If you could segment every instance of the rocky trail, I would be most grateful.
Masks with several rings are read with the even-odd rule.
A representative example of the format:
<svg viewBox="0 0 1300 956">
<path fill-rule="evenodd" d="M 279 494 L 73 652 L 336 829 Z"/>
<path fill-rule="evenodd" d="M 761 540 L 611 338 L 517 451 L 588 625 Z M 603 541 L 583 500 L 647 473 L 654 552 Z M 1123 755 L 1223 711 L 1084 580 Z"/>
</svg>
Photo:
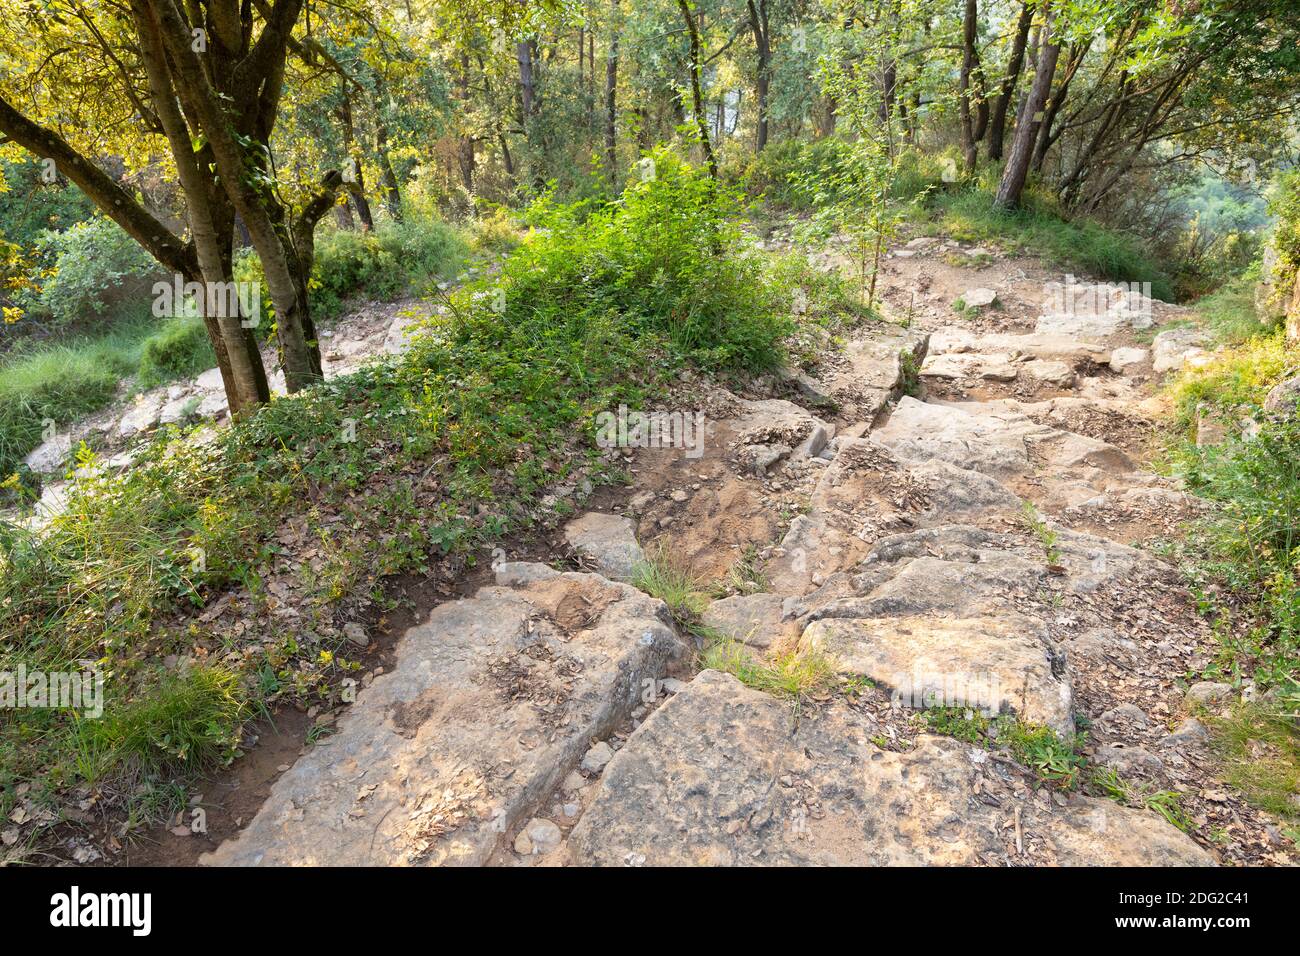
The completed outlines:
<svg viewBox="0 0 1300 956">
<path fill-rule="evenodd" d="M 1219 783 L 1197 706 L 1223 706 L 1228 687 L 1186 681 L 1209 656 L 1212 638 L 1172 569 L 1140 546 L 1198 513 L 1200 505 L 1172 482 L 1142 468 L 1152 444 L 1159 374 L 1203 354 L 1185 322 L 1184 309 L 1155 302 L 1149 310 L 1108 289 L 1095 307 L 1044 312 L 1044 287 L 1062 279 L 1035 264 L 941 239 L 922 238 L 889 258 L 884 293 L 888 312 L 911 323 L 859 328 L 832 359 L 768 383 L 768 394 L 739 395 L 687 376 L 671 408 L 705 416 L 704 448 L 620 448 L 634 480 L 623 500 L 575 519 L 563 530 L 570 548 L 546 565 L 496 556 L 494 584 L 438 606 L 397 640 L 392 665 L 364 685 L 333 736 L 305 749 L 242 831 L 203 859 L 208 864 L 774 865 L 787 864 L 1190 865 L 1288 862 L 1289 847 L 1275 826 Z M 800 652 L 826 655 L 846 681 L 839 690 L 794 704 L 699 665 L 699 638 L 630 582 L 647 554 L 665 556 L 703 581 L 731 582 L 702 613 L 702 624 L 761 658 Z M 1084 730 L 1083 757 L 1128 781 L 1125 802 L 1046 784 L 1002 751 L 929 732 L 918 710 L 938 699 L 966 714 L 999 710 L 1067 737 Z M 1177 792 L 1183 832 L 1141 797 Z"/>
<path fill-rule="evenodd" d="M 293 754 L 277 744 L 275 773 L 245 775 L 264 803 L 219 786 L 243 828 L 201 859 L 208 864 L 768 865 L 791 864 L 1183 865 L 1289 863 L 1291 848 L 1272 822 L 1219 782 L 1199 710 L 1227 704 L 1228 686 L 1194 682 L 1214 643 L 1175 571 L 1143 547 L 1201 512 L 1200 502 L 1143 466 L 1153 454 L 1162 373 L 1200 359 L 1202 342 L 1183 309 L 1106 288 L 1081 300 L 1050 294 L 1064 278 L 1030 261 L 940 238 L 920 237 L 892 254 L 882 277 L 886 322 L 860 326 L 813 368 L 793 369 L 735 393 L 686 373 L 664 410 L 703 423 L 702 441 L 610 450 L 633 482 L 562 528 L 563 545 L 541 563 L 494 554 L 491 584 L 430 608 L 386 649 L 331 734 Z M 57 510 L 67 455 L 90 435 L 106 468 L 130 467 L 131 443 L 159 424 L 224 413 L 216 370 L 90 418 L 33 452 L 31 466 L 50 475 L 41 511 Z M 1082 758 L 1124 781 L 1121 801 L 1048 783 L 978 735 L 944 735 L 918 715 L 938 701 L 963 720 L 1000 712 L 1069 740 L 1082 731 Z M 843 680 L 837 689 L 792 702 L 700 665 L 704 634 L 764 661 L 809 654 L 830 662 Z M 334 374 L 402 348 L 416 305 L 369 306 L 329 330 L 323 356 Z M 714 586 L 714 599 L 692 623 L 632 585 L 648 556 Z M 826 271 L 847 267 L 833 244 L 818 262 Z M 763 244 L 778 251 L 791 243 L 779 234 Z"/>
</svg>

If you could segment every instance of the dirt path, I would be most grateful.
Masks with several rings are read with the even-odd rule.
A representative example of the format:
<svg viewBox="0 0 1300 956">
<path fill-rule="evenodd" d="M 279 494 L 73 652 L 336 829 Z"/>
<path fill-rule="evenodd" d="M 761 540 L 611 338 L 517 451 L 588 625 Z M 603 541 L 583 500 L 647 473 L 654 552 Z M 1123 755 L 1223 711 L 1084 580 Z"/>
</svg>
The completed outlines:
<svg viewBox="0 0 1300 956">
<path fill-rule="evenodd" d="M 331 738 L 310 748 L 277 780 L 256 817 L 204 861 L 213 864 L 339 863 L 400 864 L 1178 864 L 1286 862 L 1291 848 L 1274 826 L 1221 785 L 1189 697 L 1221 707 L 1227 688 L 1183 682 L 1207 657 L 1213 641 L 1174 571 L 1139 546 L 1197 513 L 1199 503 L 1146 468 L 1155 432 L 1154 368 L 1197 358 L 1184 337 L 1152 334 L 1184 312 L 1103 293 L 1099 303 L 1043 309 L 1056 276 L 1034 264 L 927 238 L 890 258 L 883 292 L 891 316 L 911 324 L 860 328 L 834 359 L 741 396 L 688 377 L 674 394 L 675 425 L 704 420 L 702 448 L 686 427 L 672 447 L 614 449 L 634 476 L 626 496 L 574 521 L 548 564 L 494 555 L 495 581 L 463 599 L 443 603 L 396 640 L 393 665 L 363 688 Z M 658 602 L 628 584 L 646 551 L 721 585 L 702 622 L 760 661 L 795 652 L 831 659 L 847 683 L 798 707 L 715 670 L 699 672 L 699 641 Z M 1062 738 L 1082 729 L 1088 764 L 1107 769 L 1116 800 L 1045 784 L 986 741 L 982 711 L 1009 713 Z M 948 737 L 928 732 L 917 713 L 935 701 L 951 705 Z"/>
</svg>

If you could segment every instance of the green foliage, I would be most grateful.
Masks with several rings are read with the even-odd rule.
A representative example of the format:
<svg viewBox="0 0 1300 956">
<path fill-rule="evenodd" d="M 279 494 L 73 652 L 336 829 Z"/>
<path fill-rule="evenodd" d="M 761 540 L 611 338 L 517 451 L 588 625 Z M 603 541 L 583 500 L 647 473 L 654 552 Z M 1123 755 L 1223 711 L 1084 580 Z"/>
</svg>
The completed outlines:
<svg viewBox="0 0 1300 956">
<path fill-rule="evenodd" d="M 35 247 L 44 232 L 65 230 L 91 217 L 93 206 L 81 191 L 65 181 L 47 184 L 41 181 L 41 163 L 32 158 L 25 161 L 0 163 L 0 182 L 5 188 L 0 188 L 0 221 L 3 225 L 3 237 L 25 248 Z"/>
<path fill-rule="evenodd" d="M 1192 491 L 1218 504 L 1214 514 L 1197 525 L 1192 536 L 1195 578 L 1202 583 L 1212 580 L 1222 581 L 1252 612 L 1259 625 L 1251 629 L 1244 646 L 1237 649 L 1240 667 L 1253 659 L 1255 680 L 1262 686 L 1300 684 L 1300 420 L 1294 416 L 1265 423 L 1253 440 L 1228 442 L 1224 446 L 1186 451 L 1182 464 Z"/>
<path fill-rule="evenodd" d="M 990 732 L 994 724 L 993 720 L 970 708 L 958 707 L 934 707 L 924 711 L 920 716 L 926 727 L 931 733 L 952 737 L 977 746 L 987 747 L 992 739 Z"/>
<path fill-rule="evenodd" d="M 781 653 L 769 660 L 759 660 L 743 645 L 731 640 L 720 640 L 711 644 L 701 656 L 701 667 L 729 673 L 747 686 L 791 701 L 798 707 L 806 697 L 830 692 L 837 682 L 833 662 L 824 655 L 811 650 Z"/>
<path fill-rule="evenodd" d="M 193 375 L 215 364 L 201 320 L 180 318 L 162 323 L 150 317 L 120 321 L 100 335 L 70 338 L 59 344 L 21 345 L 10 352 L 0 364 L 0 475 L 8 476 L 31 450 L 41 442 L 46 420 L 59 428 L 112 402 L 122 391 L 122 380 L 137 373 L 137 384 L 146 388 L 182 377 Z"/>
<path fill-rule="evenodd" d="M 420 290 L 434 280 L 451 278 L 468 258 L 469 247 L 458 231 L 440 220 L 431 218 L 394 223 L 383 223 L 371 232 L 336 230 L 324 233 L 317 238 L 311 285 L 313 314 L 318 319 L 327 319 L 342 313 L 345 301 L 360 298 L 391 299 Z M 261 284 L 263 298 L 262 315 L 274 314 L 260 263 L 252 249 L 247 249 L 237 256 L 234 271 L 235 281 Z"/>
<path fill-rule="evenodd" d="M 776 366 L 782 357 L 781 340 L 794 326 L 781 304 L 785 293 L 767 277 L 762 259 L 747 246 L 735 219 L 737 197 L 664 149 L 652 154 L 655 177 L 630 183 L 620 198 L 578 222 L 582 209 L 556 206 L 544 199 L 533 217 L 546 223 L 547 234 L 524 244 L 504 265 L 499 282 L 508 326 L 545 330 L 557 327 L 605 329 L 644 340 L 643 347 L 653 349 L 656 340 L 680 359 L 688 359 L 709 369 L 762 371 Z M 487 292 L 473 310 L 463 298 L 458 306 L 468 323 L 491 309 Z"/>
<path fill-rule="evenodd" d="M 9 524 L 0 532 L 0 665 L 52 666 L 90 656 L 103 661 L 112 689 L 102 727 L 89 728 L 58 717 L 32 715 L 0 728 L 0 781 L 55 767 L 64 781 L 113 778 L 130 765 L 151 774 L 224 756 L 242 715 L 272 699 L 327 700 L 338 677 L 351 672 L 331 612 L 342 599 L 373 592 L 382 576 L 427 569 L 433 557 L 467 553 L 505 531 L 534 521 L 541 492 L 580 468 L 594 482 L 611 480 L 608 464 L 593 441 L 596 413 L 659 395 L 668 371 L 691 359 L 725 370 L 768 366 L 780 357 L 780 337 L 790 327 L 789 290 L 746 246 L 706 178 L 664 156 L 658 180 L 632 186 L 623 200 L 578 222 L 574 209 L 537 210 L 548 221 L 502 269 L 500 298 L 485 284 L 452 294 L 445 314 L 430 316 L 401 360 L 372 366 L 265 405 L 203 443 L 166 428 L 142 448 L 129 471 L 90 473 L 71 487 L 66 507 L 38 537 Z M 257 641 L 214 640 L 203 629 L 187 627 L 193 612 L 237 585 L 257 600 L 269 575 L 283 573 L 276 534 L 288 526 L 312 536 L 318 559 L 302 566 L 298 585 L 310 598 L 291 633 L 257 632 Z M 136 341 L 135 359 L 148 350 L 150 369 L 177 369 L 190 355 L 186 326 L 152 324 Z M 159 678 L 154 661 L 193 653 L 196 643 L 218 653 L 228 670 L 205 675 L 200 687 Z M 641 581 L 688 616 L 699 600 L 687 579 L 660 567 Z M 786 687 L 803 686 L 805 666 L 792 664 L 773 679 Z M 299 638 L 308 629 L 332 636 L 312 645 Z M 94 466 L 94 456 L 83 450 L 80 464 Z"/>
<path fill-rule="evenodd" d="M 1085 762 L 1077 749 L 1078 740 L 1065 740 L 1052 729 L 1044 726 L 1027 724 L 1018 720 L 1003 718 L 999 720 L 998 740 L 1009 748 L 1016 758 L 1035 773 L 1042 780 L 1054 783 L 1065 789 L 1071 789 L 1077 784 Z"/>
<path fill-rule="evenodd" d="M 675 619 L 684 625 L 692 624 L 703 611 L 706 602 L 698 581 L 688 571 L 670 558 L 664 551 L 660 550 L 635 566 L 630 583 L 647 594 L 663 601 L 669 608 Z"/>
<path fill-rule="evenodd" d="M 1300 269 L 1300 170 L 1291 170 L 1282 176 L 1270 206 L 1270 211 L 1276 218 L 1273 242 L 1284 262 L 1294 268 Z"/>
<path fill-rule="evenodd" d="M 152 257 L 111 220 L 98 217 L 76 224 L 65 232 L 47 232 L 38 243 L 40 256 L 54 267 L 55 275 L 43 281 L 41 293 L 31 309 L 64 324 L 87 322 L 101 316 L 124 312 L 130 314 L 141 314 L 152 300 L 151 285 L 162 276 L 162 269 Z"/>
<path fill-rule="evenodd" d="M 76 723 L 76 744 L 79 764 L 90 781 L 124 766 L 157 772 L 175 768 L 199 769 L 232 759 L 247 708 L 236 674 L 218 667 L 195 666 L 182 673 L 163 676 L 154 683 L 141 688 L 136 698 L 106 711 L 103 719 L 79 719 Z"/>
<path fill-rule="evenodd" d="M 521 240 L 519 232 L 513 221 L 508 207 L 498 206 L 489 214 L 474 220 L 469 227 L 473 247 L 480 252 L 498 254 L 509 253 L 517 247 Z"/>
<path fill-rule="evenodd" d="M 144 341 L 136 383 L 145 388 L 176 379 L 194 376 L 217 364 L 203 319 L 194 317 L 180 317 L 167 320 L 158 331 Z"/>
<path fill-rule="evenodd" d="M 1061 553 L 1058 546 L 1059 540 L 1059 534 L 1042 517 L 1031 502 L 1025 501 L 1022 506 L 1021 513 L 1021 519 L 1026 528 L 1037 538 L 1043 550 L 1046 561 L 1049 566 L 1059 565 L 1061 558 Z"/>
<path fill-rule="evenodd" d="M 928 709 L 918 716 L 929 732 L 953 737 L 974 745 L 991 749 L 998 747 L 1005 748 L 1041 780 L 1072 790 L 1078 783 L 1086 762 L 1078 750 L 1081 740 L 1077 735 L 1065 739 L 1050 727 L 1028 723 L 1011 714 L 987 716 L 971 708 L 953 706 Z"/>
<path fill-rule="evenodd" d="M 121 378 L 135 369 L 147 325 L 141 322 L 119 326 L 106 335 L 91 339 L 73 340 L 65 344 L 33 346 L 14 350 L 0 365 L 0 474 L 9 475 L 23 458 L 40 443 L 47 421 L 61 427 L 81 415 L 103 408 L 117 394 Z"/>
<path fill-rule="evenodd" d="M 1155 790 L 1130 782 L 1110 768 L 1094 768 L 1088 782 L 1094 790 L 1119 803 L 1140 809 L 1150 810 L 1160 815 L 1170 824 L 1185 832 L 1189 830 L 1192 824 L 1182 806 L 1180 793 L 1169 790 Z"/>
<path fill-rule="evenodd" d="M 1299 699 L 1294 699 L 1290 707 L 1269 706 L 1259 703 L 1240 703 L 1226 716 L 1209 718 L 1216 748 L 1225 760 L 1227 781 L 1243 792 L 1251 803 L 1288 821 L 1300 821 L 1300 809 L 1295 796 L 1300 790 L 1300 726 L 1293 715 L 1300 712 Z M 1300 687 L 1293 686 L 1290 692 L 1300 698 Z"/>
<path fill-rule="evenodd" d="M 852 148 L 846 140 L 836 137 L 825 137 L 811 142 L 792 139 L 772 144 L 755 156 L 735 178 L 752 198 L 761 198 L 778 207 L 798 211 L 817 209 L 827 200 L 834 202 L 844 198 L 834 189 L 838 179 L 837 172 L 851 156 Z"/>
<path fill-rule="evenodd" d="M 1258 265 L 1247 269 L 1195 303 L 1195 308 L 1203 324 L 1218 342 L 1227 345 L 1237 345 L 1270 330 L 1262 321 L 1255 307 L 1255 287 L 1260 278 Z"/>
<path fill-rule="evenodd" d="M 1202 368 L 1186 370 L 1171 384 L 1170 394 L 1175 410 L 1175 423 L 1181 435 L 1194 441 L 1197 418 L 1202 415 L 1210 415 L 1228 424 L 1235 432 L 1244 418 L 1253 417 L 1262 405 L 1268 392 L 1294 362 L 1287 348 L 1283 331 L 1278 329 L 1270 334 L 1258 335 L 1233 348 L 1220 348 L 1211 363 Z"/>
</svg>

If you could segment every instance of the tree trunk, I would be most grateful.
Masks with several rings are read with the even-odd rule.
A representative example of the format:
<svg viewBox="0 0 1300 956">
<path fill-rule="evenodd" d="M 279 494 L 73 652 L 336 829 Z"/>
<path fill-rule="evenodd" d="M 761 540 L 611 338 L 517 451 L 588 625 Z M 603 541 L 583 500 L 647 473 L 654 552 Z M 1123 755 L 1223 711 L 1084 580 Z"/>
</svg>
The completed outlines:
<svg viewBox="0 0 1300 956">
<path fill-rule="evenodd" d="M 533 59 L 533 49 L 530 41 L 524 40 L 516 44 L 516 56 L 518 64 L 521 105 L 521 123 L 526 130 L 529 123 L 535 113 L 535 89 Z"/>
<path fill-rule="evenodd" d="M 1010 104 L 1018 79 L 1023 68 L 1025 51 L 1034 11 L 1032 3 L 1024 3 L 1018 21 L 1006 70 L 990 117 L 988 139 L 988 157 L 993 160 L 1002 160 L 1006 121 Z"/>
<path fill-rule="evenodd" d="M 462 185 L 467 193 L 472 193 L 474 188 L 475 164 L 474 140 L 470 134 L 462 132 L 458 145 L 458 164 Z M 467 114 L 470 104 L 469 79 L 469 57 L 467 53 L 462 53 L 460 61 L 460 69 L 456 79 L 457 99 L 462 104 L 462 108 Z"/>
<path fill-rule="evenodd" d="M 384 121 L 378 120 L 376 127 L 376 151 L 383 176 L 385 204 L 391 219 L 395 222 L 402 222 L 403 215 L 399 185 L 388 150 L 388 129 Z"/>
<path fill-rule="evenodd" d="M 610 180 L 616 187 L 618 179 L 616 125 L 617 116 L 616 107 L 616 94 L 619 51 L 618 11 L 619 0 L 611 0 L 611 35 L 606 58 L 605 85 L 605 145 L 607 169 Z"/>
<path fill-rule="evenodd" d="M 691 9 L 691 0 L 678 0 L 679 9 L 686 23 L 690 41 L 690 66 L 693 112 L 698 134 L 711 178 L 718 179 L 718 168 L 709 135 L 707 121 L 705 116 L 701 83 L 701 62 L 702 58 L 700 37 L 696 21 Z"/>
<path fill-rule="evenodd" d="M 754 0 L 748 0 L 747 5 L 750 26 L 754 37 L 758 63 L 756 78 L 757 118 L 756 151 L 762 151 L 767 144 L 769 137 L 769 102 L 771 75 L 771 40 L 766 0 L 758 0 L 757 6 Z"/>
<path fill-rule="evenodd" d="M 977 0 L 965 0 L 963 20 L 963 56 L 960 70 L 959 89 L 960 143 L 967 175 L 972 174 L 976 166 L 977 156 L 970 101 L 972 93 L 972 75 L 975 59 L 975 48 L 977 29 Z"/>
<path fill-rule="evenodd" d="M 1018 114 L 1012 145 L 994 203 L 997 208 L 1012 208 L 1019 204 L 1027 176 L 1036 138 L 1042 119 L 1042 112 L 1050 90 L 1060 49 L 1058 40 L 1052 35 L 1053 11 L 1048 5 L 1042 29 L 1039 54 L 1032 87 Z"/>
<path fill-rule="evenodd" d="M 1067 98 L 1070 84 L 1088 51 L 1091 42 L 1086 42 L 1072 48 L 1064 74 L 1054 93 L 1050 96 L 1044 115 L 1040 131 L 1037 137 L 1031 167 L 1036 173 L 1042 170 L 1048 151 L 1055 141 L 1052 131 L 1055 120 Z"/>
<path fill-rule="evenodd" d="M 344 150 L 352 175 L 344 179 L 345 187 L 351 198 L 364 232 L 373 231 L 374 224 L 372 212 L 365 194 L 365 183 L 361 157 L 355 146 L 355 132 L 351 98 L 344 79 L 341 84 L 341 101 L 338 113 L 342 135 Z"/>
</svg>

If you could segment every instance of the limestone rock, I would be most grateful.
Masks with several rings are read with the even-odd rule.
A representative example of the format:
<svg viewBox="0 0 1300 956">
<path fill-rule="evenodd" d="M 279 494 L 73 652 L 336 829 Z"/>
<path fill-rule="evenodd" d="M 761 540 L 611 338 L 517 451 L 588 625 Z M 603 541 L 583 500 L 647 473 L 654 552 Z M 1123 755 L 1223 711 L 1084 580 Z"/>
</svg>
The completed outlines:
<svg viewBox="0 0 1300 956">
<path fill-rule="evenodd" d="M 998 296 L 995 290 L 983 286 L 966 290 L 961 297 L 963 303 L 967 309 L 977 309 L 989 307 L 997 301 Z"/>
<path fill-rule="evenodd" d="M 1154 814 L 1129 810 L 1109 801 L 1086 800 L 1056 809 L 1050 802 L 978 799 L 976 777 L 1012 773 L 971 746 L 951 739 L 922 736 L 907 754 L 881 750 L 869 741 L 872 731 L 865 717 L 849 708 L 833 705 L 792 723 L 787 703 L 747 688 L 728 675 L 707 670 L 645 720 L 610 763 L 589 806 L 570 835 L 569 846 L 578 865 L 749 865 L 959 865 L 1008 863 L 1016 859 L 1015 830 L 1006 825 L 1019 805 L 1024 832 L 1041 835 L 1047 860 L 1080 865 L 1168 865 L 1212 862 L 1192 841 Z"/>
<path fill-rule="evenodd" d="M 1189 706 L 1211 706 L 1225 701 L 1232 697 L 1234 693 L 1231 685 L 1217 682 L 1201 681 L 1190 686 L 1186 694 L 1186 701 Z"/>
<path fill-rule="evenodd" d="M 783 598 L 778 594 L 761 593 L 750 595 L 740 595 L 713 601 L 702 614 L 702 623 L 728 638 L 761 650 L 769 649 L 782 638 L 794 630 L 792 624 L 783 620 Z"/>
<path fill-rule="evenodd" d="M 863 619 L 821 619 L 810 624 L 801 638 L 801 647 L 828 653 L 840 672 L 859 675 L 890 691 L 895 701 L 912 708 L 954 706 L 971 708 L 986 714 L 1014 713 L 1031 723 L 1049 726 L 1065 738 L 1074 732 L 1070 684 L 1036 623 L 1016 614 L 981 617 L 946 617 L 935 614 Z"/>
<path fill-rule="evenodd" d="M 119 437 L 127 438 L 148 430 L 158 424 L 162 406 L 162 395 L 145 394 L 137 397 L 136 401 L 120 419 L 117 431 Z"/>
<path fill-rule="evenodd" d="M 600 741 L 591 747 L 583 757 L 581 764 L 581 769 L 593 774 L 600 773 L 612 758 L 615 752 L 606 741 Z"/>
<path fill-rule="evenodd" d="M 1204 333 L 1198 329 L 1190 327 L 1179 327 L 1159 332 L 1152 343 L 1153 371 L 1157 374 L 1181 369 L 1188 359 L 1205 352 L 1201 347 L 1206 341 Z"/>
<path fill-rule="evenodd" d="M 645 681 L 657 679 L 669 658 L 684 653 L 664 605 L 636 590 L 589 573 L 543 575 L 523 588 L 484 587 L 475 597 L 442 604 L 398 641 L 395 665 L 362 690 L 339 722 L 337 734 L 312 748 L 278 779 L 260 811 L 240 834 L 203 859 L 217 865 L 285 865 L 482 864 L 508 832 L 529 818 L 587 751 L 591 740 L 605 737 L 638 706 Z"/>
<path fill-rule="evenodd" d="M 1108 364 L 1112 371 L 1123 374 L 1127 369 L 1144 364 L 1150 357 L 1150 352 L 1146 349 L 1131 347 L 1121 347 L 1113 350 L 1110 355 Z"/>
<path fill-rule="evenodd" d="M 45 474 L 59 470 L 65 465 L 72 450 L 72 436 L 66 433 L 59 433 L 44 441 L 25 457 L 24 462 L 34 472 Z"/>
<path fill-rule="evenodd" d="M 644 551 L 636 540 L 634 521 L 624 516 L 592 512 L 566 524 L 564 531 L 566 541 L 577 551 L 592 559 L 596 570 L 608 577 L 622 581 L 630 580 L 636 567 L 646 561 Z"/>
<path fill-rule="evenodd" d="M 1272 388 L 1265 399 L 1264 407 L 1267 412 L 1294 414 L 1300 402 L 1300 376 L 1295 376 L 1280 383 Z"/>
<path fill-rule="evenodd" d="M 920 368 L 922 378 L 938 378 L 950 380 L 977 379 L 1005 382 L 1015 380 L 1019 370 L 1012 363 L 1010 354 L 964 353 L 949 353 L 937 355 L 928 355 Z"/>
</svg>

